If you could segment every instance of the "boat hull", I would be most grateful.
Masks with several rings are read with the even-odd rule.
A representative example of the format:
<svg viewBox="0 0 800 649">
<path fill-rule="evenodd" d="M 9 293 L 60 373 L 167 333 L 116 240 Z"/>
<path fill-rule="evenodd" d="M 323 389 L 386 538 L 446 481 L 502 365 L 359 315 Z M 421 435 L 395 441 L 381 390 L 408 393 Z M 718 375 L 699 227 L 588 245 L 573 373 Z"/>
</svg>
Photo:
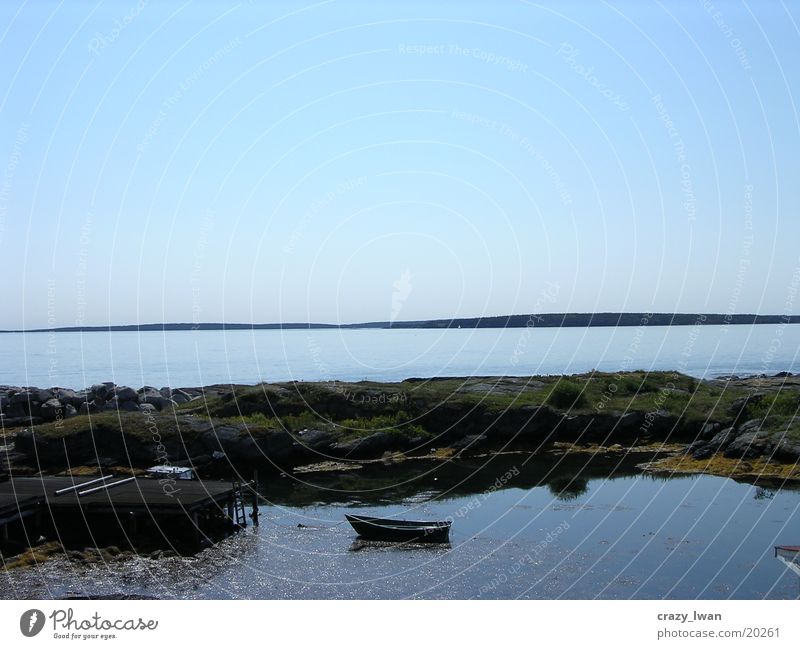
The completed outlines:
<svg viewBox="0 0 800 649">
<path fill-rule="evenodd" d="M 380 541 L 401 542 L 447 543 L 449 539 L 450 522 L 435 522 L 405 521 L 362 516 L 346 515 L 348 521 L 361 538 L 368 540 Z"/>
</svg>

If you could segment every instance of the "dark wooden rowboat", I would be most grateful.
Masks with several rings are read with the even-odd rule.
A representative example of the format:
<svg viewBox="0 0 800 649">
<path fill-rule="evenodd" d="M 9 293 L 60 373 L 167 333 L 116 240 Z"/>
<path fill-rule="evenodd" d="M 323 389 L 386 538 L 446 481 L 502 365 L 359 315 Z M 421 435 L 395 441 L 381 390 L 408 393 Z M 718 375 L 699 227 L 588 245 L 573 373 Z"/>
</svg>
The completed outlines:
<svg viewBox="0 0 800 649">
<path fill-rule="evenodd" d="M 369 540 L 399 542 L 415 542 L 444 543 L 448 542 L 451 521 L 425 522 L 378 518 L 353 515 L 345 515 L 347 520 L 358 534 L 362 538 Z"/>
</svg>

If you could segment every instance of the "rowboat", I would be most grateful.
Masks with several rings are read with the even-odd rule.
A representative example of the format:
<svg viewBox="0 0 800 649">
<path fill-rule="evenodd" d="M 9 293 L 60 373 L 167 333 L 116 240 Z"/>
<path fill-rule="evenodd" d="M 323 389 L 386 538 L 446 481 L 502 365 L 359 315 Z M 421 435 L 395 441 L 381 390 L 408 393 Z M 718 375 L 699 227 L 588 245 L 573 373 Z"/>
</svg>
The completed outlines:
<svg viewBox="0 0 800 649">
<path fill-rule="evenodd" d="M 800 577 L 800 546 L 794 546 L 780 545 L 775 547 L 775 557 L 781 561 L 791 570 Z"/>
<path fill-rule="evenodd" d="M 400 542 L 413 542 L 444 543 L 448 542 L 451 521 L 426 522 L 389 519 L 352 515 L 344 515 L 347 520 L 360 537 L 368 540 Z"/>
</svg>

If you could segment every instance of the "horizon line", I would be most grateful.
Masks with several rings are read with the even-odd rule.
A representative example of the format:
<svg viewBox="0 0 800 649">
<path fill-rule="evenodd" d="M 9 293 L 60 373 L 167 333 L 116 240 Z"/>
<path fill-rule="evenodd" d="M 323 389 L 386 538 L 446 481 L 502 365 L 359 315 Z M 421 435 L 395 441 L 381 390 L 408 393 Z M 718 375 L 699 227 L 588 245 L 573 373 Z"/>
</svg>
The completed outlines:
<svg viewBox="0 0 800 649">
<path fill-rule="evenodd" d="M 305 322 L 272 323 L 210 322 L 199 323 L 185 322 L 172 322 L 112 325 L 74 325 L 26 329 L 2 329 L 0 333 L 45 333 L 137 331 L 245 330 L 318 329 L 392 329 L 498 328 L 548 327 L 651 326 L 789 324 L 800 323 L 800 315 L 772 314 L 679 313 L 675 312 L 557 312 L 545 313 L 394 321 L 390 320 L 347 323 L 327 323 Z"/>
</svg>

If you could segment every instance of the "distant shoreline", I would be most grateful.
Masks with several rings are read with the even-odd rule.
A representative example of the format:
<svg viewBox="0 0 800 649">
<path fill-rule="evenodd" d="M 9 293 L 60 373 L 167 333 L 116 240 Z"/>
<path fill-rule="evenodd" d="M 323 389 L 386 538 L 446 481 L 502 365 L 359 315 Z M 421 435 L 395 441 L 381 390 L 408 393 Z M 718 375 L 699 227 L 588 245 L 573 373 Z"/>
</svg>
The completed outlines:
<svg viewBox="0 0 800 649">
<path fill-rule="evenodd" d="M 0 330 L 0 333 L 38 333 L 163 331 L 269 330 L 340 329 L 473 329 L 481 328 L 494 329 L 537 327 L 555 328 L 586 327 L 691 326 L 715 325 L 800 324 L 800 315 L 713 314 L 639 313 L 551 313 L 468 318 L 438 319 L 394 322 L 384 321 L 344 324 L 312 323 L 154 323 L 137 325 L 73 326 L 45 328 Z"/>
</svg>

